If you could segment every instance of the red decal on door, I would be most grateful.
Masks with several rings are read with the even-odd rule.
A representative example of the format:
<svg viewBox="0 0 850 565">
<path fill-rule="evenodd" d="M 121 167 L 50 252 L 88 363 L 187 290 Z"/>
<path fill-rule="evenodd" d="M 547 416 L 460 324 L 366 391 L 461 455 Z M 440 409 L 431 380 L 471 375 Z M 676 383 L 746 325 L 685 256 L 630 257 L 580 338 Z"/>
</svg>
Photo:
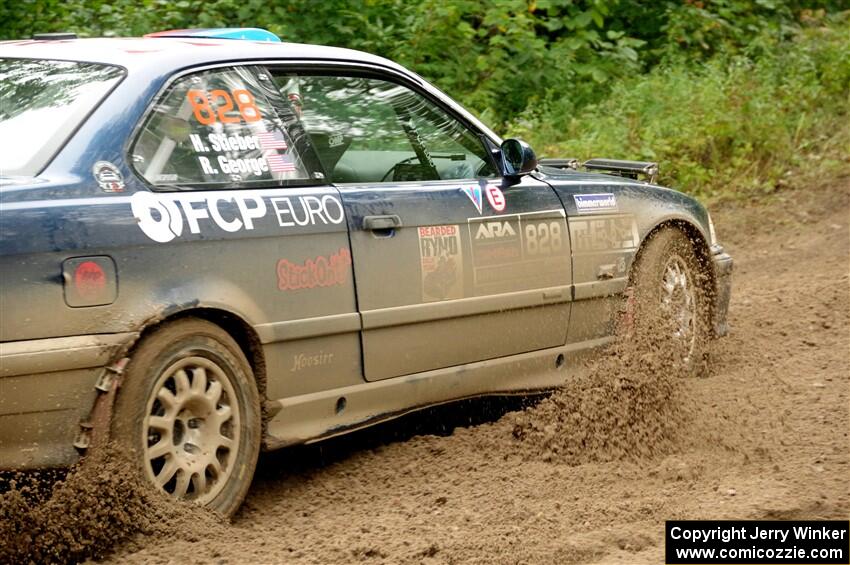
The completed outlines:
<svg viewBox="0 0 850 565">
<path fill-rule="evenodd" d="M 496 186 L 489 185 L 486 189 L 486 196 L 492 208 L 497 211 L 504 211 L 506 203 L 504 196 L 501 190 Z"/>
<path fill-rule="evenodd" d="M 345 284 L 349 281 L 351 260 L 350 252 L 345 248 L 340 248 L 339 251 L 329 256 L 319 256 L 314 259 L 307 259 L 303 264 L 296 264 L 284 259 L 279 260 L 277 266 L 278 284 L 279 290 L 296 290 L 308 288 L 325 287 Z"/>
</svg>

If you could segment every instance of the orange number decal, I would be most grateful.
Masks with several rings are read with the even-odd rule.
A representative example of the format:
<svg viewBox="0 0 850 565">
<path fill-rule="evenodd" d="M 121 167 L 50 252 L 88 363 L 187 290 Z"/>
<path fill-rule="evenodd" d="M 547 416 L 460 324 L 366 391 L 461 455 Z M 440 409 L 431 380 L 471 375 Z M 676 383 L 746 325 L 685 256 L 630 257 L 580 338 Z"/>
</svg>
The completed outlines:
<svg viewBox="0 0 850 565">
<path fill-rule="evenodd" d="M 226 115 L 233 109 L 235 101 L 242 119 L 249 123 L 261 120 L 262 116 L 253 96 L 250 92 L 244 89 L 233 90 L 230 94 L 224 90 L 217 89 L 210 92 L 208 97 L 204 91 L 194 89 L 187 91 L 187 97 L 193 108 L 193 112 L 197 121 L 204 125 L 211 125 L 217 122 L 216 115 L 221 123 L 236 123 L 241 122 L 239 118 Z M 209 101 L 217 102 L 220 98 L 225 102 L 221 105 L 215 104 L 218 108 L 214 110 Z"/>
<path fill-rule="evenodd" d="M 216 122 L 216 116 L 204 92 L 200 90 L 192 89 L 187 92 L 187 97 L 193 108 L 193 112 L 195 117 L 198 122 L 204 125 L 210 125 Z"/>
<path fill-rule="evenodd" d="M 247 122 L 252 122 L 261 120 L 262 117 L 259 110 L 255 104 L 254 98 L 250 92 L 244 89 L 237 89 L 232 91 L 233 96 L 239 109 L 242 118 Z"/>
<path fill-rule="evenodd" d="M 210 98 L 217 106 L 218 119 L 223 123 L 237 123 L 241 121 L 238 117 L 230 117 L 226 114 L 233 109 L 233 100 L 226 90 L 212 90 L 210 93 Z M 220 98 L 224 100 L 224 104 L 218 106 L 218 99 Z"/>
</svg>

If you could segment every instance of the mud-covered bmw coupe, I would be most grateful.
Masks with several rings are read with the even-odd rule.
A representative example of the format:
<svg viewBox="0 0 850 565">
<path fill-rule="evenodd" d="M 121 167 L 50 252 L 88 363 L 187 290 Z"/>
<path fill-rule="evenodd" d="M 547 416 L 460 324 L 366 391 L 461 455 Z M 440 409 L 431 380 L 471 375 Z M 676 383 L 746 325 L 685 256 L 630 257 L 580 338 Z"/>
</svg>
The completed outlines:
<svg viewBox="0 0 850 565">
<path fill-rule="evenodd" d="M 249 486 L 260 450 L 320 440 L 430 405 L 484 394 L 521 393 L 558 387 L 579 366 L 581 358 L 612 341 L 617 320 L 634 316 L 629 304 L 643 289 L 672 328 L 680 361 L 698 373 L 708 339 L 725 333 L 732 261 L 719 245 L 705 207 L 681 192 L 654 185 L 654 164 L 623 161 L 540 160 L 521 140 L 502 140 L 463 108 L 415 74 L 383 58 L 345 49 L 283 43 L 262 29 L 168 31 L 143 38 L 79 39 L 65 33 L 0 44 L 0 469 L 72 465 L 101 436 L 125 448 L 144 478 L 173 497 L 191 499 L 227 514 L 236 511 Z"/>
</svg>

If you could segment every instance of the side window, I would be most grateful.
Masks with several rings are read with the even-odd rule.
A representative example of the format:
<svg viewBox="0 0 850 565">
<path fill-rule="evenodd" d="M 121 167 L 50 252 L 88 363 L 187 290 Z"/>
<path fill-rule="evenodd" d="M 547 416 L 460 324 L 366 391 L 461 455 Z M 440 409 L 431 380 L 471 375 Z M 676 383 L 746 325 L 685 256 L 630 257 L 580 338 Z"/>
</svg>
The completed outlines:
<svg viewBox="0 0 850 565">
<path fill-rule="evenodd" d="M 487 150 L 477 135 L 434 103 L 403 85 L 366 76 L 347 76 L 273 72 L 274 78 L 282 94 L 295 104 L 302 123 L 325 170 L 334 182 L 385 182 L 469 179 L 495 176 Z"/>
<path fill-rule="evenodd" d="M 282 99 L 279 91 L 263 69 L 255 67 L 235 67 L 201 72 L 177 79 L 155 104 L 131 150 L 133 166 L 154 187 L 191 186 L 202 188 L 234 188 L 254 186 L 279 186 L 311 184 L 322 175 L 316 174 L 308 159 L 309 145 L 290 104 Z"/>
</svg>

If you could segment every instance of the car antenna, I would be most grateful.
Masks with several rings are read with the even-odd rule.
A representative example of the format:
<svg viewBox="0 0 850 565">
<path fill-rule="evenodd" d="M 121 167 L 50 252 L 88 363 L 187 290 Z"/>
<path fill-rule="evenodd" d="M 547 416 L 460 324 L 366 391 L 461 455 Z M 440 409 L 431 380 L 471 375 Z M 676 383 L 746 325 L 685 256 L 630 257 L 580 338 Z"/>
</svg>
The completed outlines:
<svg viewBox="0 0 850 565">
<path fill-rule="evenodd" d="M 50 33 L 39 33 L 33 34 L 31 38 L 34 40 L 60 40 L 77 39 L 78 37 L 76 33 L 70 32 L 54 32 Z"/>
</svg>

